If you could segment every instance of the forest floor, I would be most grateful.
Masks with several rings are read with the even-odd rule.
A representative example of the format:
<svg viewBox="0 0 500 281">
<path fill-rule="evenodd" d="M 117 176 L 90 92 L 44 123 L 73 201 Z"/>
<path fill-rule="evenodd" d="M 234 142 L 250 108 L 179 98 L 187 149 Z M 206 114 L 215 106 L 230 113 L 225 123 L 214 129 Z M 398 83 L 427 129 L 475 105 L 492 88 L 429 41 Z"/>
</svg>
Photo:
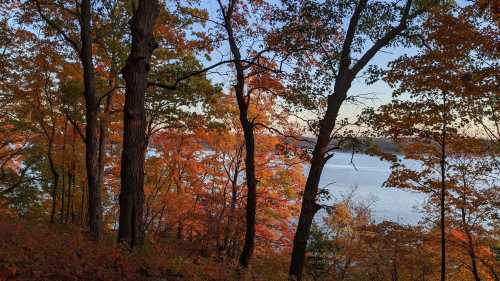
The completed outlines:
<svg viewBox="0 0 500 281">
<path fill-rule="evenodd" d="M 67 281 L 76 280 L 101 280 L 106 281 L 123 280 L 169 281 L 190 280 L 272 280 L 271 275 L 279 279 L 275 268 L 260 269 L 247 272 L 243 278 L 238 278 L 238 272 L 234 265 L 220 262 L 213 258 L 201 256 L 193 245 L 182 241 L 149 243 L 141 250 L 130 251 L 115 243 L 115 238 L 109 234 L 97 244 L 89 239 L 79 226 L 71 225 L 50 224 L 46 220 L 34 219 L 24 219 L 8 213 L 0 212 L 0 281 L 9 280 L 63 280 Z M 259 272 L 264 275 L 256 276 L 253 271 Z"/>
</svg>

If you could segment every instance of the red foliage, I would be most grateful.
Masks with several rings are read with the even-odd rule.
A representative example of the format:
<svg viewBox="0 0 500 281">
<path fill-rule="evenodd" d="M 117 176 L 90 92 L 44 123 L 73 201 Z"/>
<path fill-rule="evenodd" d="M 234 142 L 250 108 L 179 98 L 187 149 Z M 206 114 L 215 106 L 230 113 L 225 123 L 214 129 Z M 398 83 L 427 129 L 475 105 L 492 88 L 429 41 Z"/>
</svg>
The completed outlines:
<svg viewBox="0 0 500 281">
<path fill-rule="evenodd" d="M 97 246 L 76 226 L 49 225 L 42 221 L 28 221 L 11 215 L 0 213 L 0 281 L 9 280 L 112 280 L 228 280 L 231 267 L 226 267 L 204 258 L 190 258 L 189 251 L 189 245 L 172 245 L 164 244 L 146 245 L 145 249 L 132 252 L 115 244 L 113 237 L 108 237 Z"/>
</svg>

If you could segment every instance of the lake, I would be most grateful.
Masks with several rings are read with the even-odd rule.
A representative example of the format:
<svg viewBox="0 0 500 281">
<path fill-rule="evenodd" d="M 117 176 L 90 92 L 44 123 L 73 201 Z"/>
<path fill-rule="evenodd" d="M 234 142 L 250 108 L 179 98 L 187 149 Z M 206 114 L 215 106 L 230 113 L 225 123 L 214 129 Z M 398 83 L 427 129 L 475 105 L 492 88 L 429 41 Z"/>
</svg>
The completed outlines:
<svg viewBox="0 0 500 281">
<path fill-rule="evenodd" d="M 385 187 L 381 186 L 388 177 L 390 173 L 390 163 L 379 159 L 380 158 L 362 154 L 355 154 L 353 160 L 356 170 L 351 163 L 352 153 L 339 152 L 326 163 L 320 182 L 320 187 L 326 186 L 332 196 L 331 202 L 340 200 L 344 196 L 350 193 L 355 189 L 353 197 L 357 200 L 364 200 L 370 202 L 374 217 L 377 222 L 385 220 L 389 220 L 403 224 L 415 224 L 423 217 L 419 210 L 424 203 L 426 196 L 423 194 L 411 191 Z M 411 160 L 402 160 L 406 166 L 418 169 L 419 163 Z M 322 217 L 319 213 L 317 217 Z"/>
</svg>

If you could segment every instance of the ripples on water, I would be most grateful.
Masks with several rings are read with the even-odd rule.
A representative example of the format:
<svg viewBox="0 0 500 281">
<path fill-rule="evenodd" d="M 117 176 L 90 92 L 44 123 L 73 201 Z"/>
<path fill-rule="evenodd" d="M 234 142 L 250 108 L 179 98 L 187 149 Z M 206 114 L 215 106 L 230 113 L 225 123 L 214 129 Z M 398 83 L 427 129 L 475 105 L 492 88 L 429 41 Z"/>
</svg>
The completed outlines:
<svg viewBox="0 0 500 281">
<path fill-rule="evenodd" d="M 351 193 L 355 188 L 354 197 L 357 200 L 361 200 L 373 202 L 371 205 L 374 217 L 377 222 L 385 220 L 389 220 L 404 224 L 416 224 L 422 216 L 418 209 L 423 205 L 426 196 L 416 192 L 385 187 L 381 186 L 390 174 L 390 163 L 379 159 L 380 158 L 361 154 L 355 154 L 353 160 L 355 167 L 351 164 L 351 160 L 352 154 L 340 152 L 335 154 L 328 162 L 325 166 L 320 183 L 320 187 L 326 186 L 332 196 L 330 204 L 341 199 L 345 195 Z M 402 160 L 404 164 L 411 168 L 418 168 L 418 161 Z M 305 172 L 307 176 L 308 167 Z"/>
</svg>

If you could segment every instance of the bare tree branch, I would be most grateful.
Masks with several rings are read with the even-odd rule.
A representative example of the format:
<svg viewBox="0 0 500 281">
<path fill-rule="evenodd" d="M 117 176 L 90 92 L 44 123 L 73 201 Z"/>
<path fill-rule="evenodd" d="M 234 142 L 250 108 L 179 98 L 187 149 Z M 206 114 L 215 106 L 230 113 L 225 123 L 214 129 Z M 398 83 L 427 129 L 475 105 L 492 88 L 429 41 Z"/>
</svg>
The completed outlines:
<svg viewBox="0 0 500 281">
<path fill-rule="evenodd" d="M 72 47 L 78 54 L 80 57 L 81 53 L 81 50 L 77 42 L 72 39 L 71 38 L 65 31 L 46 15 L 43 13 L 39 0 L 35 0 L 35 5 L 36 3 L 37 10 L 40 16 L 46 23 L 57 31 L 59 35 L 61 35 Z"/>
</svg>

